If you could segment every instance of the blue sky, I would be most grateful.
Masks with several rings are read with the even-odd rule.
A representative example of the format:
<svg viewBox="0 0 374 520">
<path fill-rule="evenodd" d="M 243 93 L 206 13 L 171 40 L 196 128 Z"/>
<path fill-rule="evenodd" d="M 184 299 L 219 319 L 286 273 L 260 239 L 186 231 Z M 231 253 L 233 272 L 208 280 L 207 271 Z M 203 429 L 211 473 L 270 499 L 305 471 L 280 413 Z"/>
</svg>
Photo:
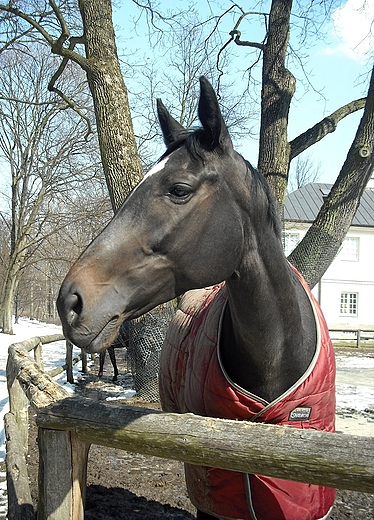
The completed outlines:
<svg viewBox="0 0 374 520">
<path fill-rule="evenodd" d="M 366 73 L 371 69 L 374 52 L 374 30 L 373 26 L 374 14 L 374 0 L 348 0 L 340 9 L 335 11 L 328 27 L 328 32 L 330 36 L 330 46 L 322 43 L 316 47 L 310 61 L 313 66 L 315 84 L 323 88 L 326 100 L 319 100 L 314 94 L 308 94 L 299 101 L 294 101 L 290 116 L 290 137 L 293 137 L 303 130 L 305 121 L 310 126 L 339 107 L 352 100 L 366 95 L 370 76 Z M 321 180 L 327 182 L 333 182 L 342 166 L 355 134 L 362 115 L 362 111 L 346 118 L 338 124 L 338 129 L 309 150 L 314 160 L 321 161 L 323 173 Z M 368 58 L 371 52 L 371 62 Z M 294 111 L 297 116 L 293 117 Z"/>
<path fill-rule="evenodd" d="M 326 25 L 326 39 L 315 44 L 308 52 L 309 56 L 307 66 L 314 89 L 323 92 L 323 96 L 312 90 L 305 93 L 300 81 L 297 82 L 297 89 L 290 112 L 289 138 L 292 139 L 333 111 L 352 100 L 366 95 L 369 77 L 368 73 L 372 65 L 374 42 L 373 34 L 374 0 L 350 0 L 341 3 L 341 7 L 332 12 L 332 16 Z M 362 112 L 350 116 L 340 123 L 337 130 L 312 147 L 307 153 L 315 164 L 320 163 L 320 182 L 333 182 L 337 176 L 344 161 L 357 129 Z M 129 18 L 137 12 L 132 3 L 127 1 L 114 14 L 119 52 L 131 26 Z M 236 145 L 238 150 L 253 164 L 257 164 L 257 149 L 258 143 L 256 139 L 245 139 Z M 140 25 L 138 34 L 132 33 L 124 45 L 128 49 L 131 44 L 138 48 L 142 48 L 142 38 L 147 32 L 144 24 L 143 33 Z M 180 0 L 161 0 L 160 4 L 162 8 L 184 5 Z M 296 77 L 302 76 L 301 70 L 295 71 L 290 64 L 290 68 Z M 200 2 L 199 8 L 207 7 L 209 3 Z M 245 8 L 249 10 L 252 6 L 246 1 Z M 144 48 L 150 46 L 146 37 Z M 262 10 L 266 4 L 270 5 L 270 1 L 263 3 Z M 251 39 L 255 39 L 255 34 L 251 34 Z M 256 9 L 255 1 L 252 9 Z"/>
</svg>

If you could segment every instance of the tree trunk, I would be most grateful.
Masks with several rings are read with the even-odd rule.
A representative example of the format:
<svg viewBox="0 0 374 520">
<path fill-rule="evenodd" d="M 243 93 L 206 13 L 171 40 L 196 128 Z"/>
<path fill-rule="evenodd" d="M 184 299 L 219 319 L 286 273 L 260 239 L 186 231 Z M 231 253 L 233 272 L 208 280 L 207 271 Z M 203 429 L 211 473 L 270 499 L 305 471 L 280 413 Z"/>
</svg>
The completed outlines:
<svg viewBox="0 0 374 520">
<path fill-rule="evenodd" d="M 142 171 L 134 135 L 126 87 L 121 72 L 118 59 L 113 26 L 111 0 L 79 0 L 79 6 L 83 22 L 87 63 L 86 74 L 94 103 L 101 157 L 113 209 L 116 211 L 130 191 L 141 179 Z"/>
<path fill-rule="evenodd" d="M 89 65 L 86 70 L 89 85 L 94 103 L 100 150 L 104 172 L 113 209 L 116 212 L 128 194 L 141 179 L 142 171 L 134 134 L 126 87 L 120 69 L 117 53 L 112 18 L 111 0 L 80 0 L 79 5 L 85 32 L 85 39 L 86 55 Z M 154 378 L 143 380 L 142 390 L 144 394 L 155 395 L 153 380 L 157 381 L 158 363 L 158 358 L 157 363 L 152 367 Z M 163 325 L 162 312 L 158 312 L 154 325 L 155 331 L 159 336 Z M 134 348 L 139 351 L 142 347 L 140 342 L 134 342 Z"/>
<path fill-rule="evenodd" d="M 295 90 L 295 78 L 285 66 L 290 30 L 290 20 L 292 4 L 292 0 L 273 0 L 269 20 L 268 38 L 264 47 L 262 81 L 260 142 L 259 147 L 259 169 L 265 176 L 275 196 L 279 203 L 281 212 L 284 204 L 286 193 L 290 159 L 290 145 L 287 139 L 287 129 L 290 104 Z"/>
<path fill-rule="evenodd" d="M 322 207 L 315 221 L 310 228 L 304 238 L 289 257 L 290 262 L 302 273 L 310 287 L 314 287 L 328 268 L 338 251 L 350 226 L 360 201 L 361 196 L 372 174 L 374 167 L 374 154 L 373 150 L 374 134 L 374 67 L 373 69 L 365 109 L 354 140 L 341 171 L 326 201 Z"/>
<path fill-rule="evenodd" d="M 10 259 L 8 267 L 5 274 L 5 279 L 2 287 L 1 296 L 0 323 L 0 327 L 5 334 L 13 334 L 13 324 L 12 320 L 14 303 L 14 296 L 18 286 L 19 276 L 19 270 L 17 267 L 17 262 L 14 258 L 15 255 L 11 255 L 14 257 Z"/>
<path fill-rule="evenodd" d="M 288 117 L 290 105 L 295 89 L 295 79 L 285 66 L 289 39 L 292 0 L 273 0 L 271 8 L 267 41 L 264 47 L 262 82 L 261 119 L 259 159 L 258 167 L 265 176 L 279 204 L 280 213 L 282 213 L 287 187 L 290 162 L 300 152 L 302 145 L 296 140 L 289 144 L 287 137 Z M 290 256 L 289 259 L 307 280 L 308 284 L 312 287 L 319 281 L 335 257 L 347 232 L 359 204 L 360 198 L 373 170 L 373 155 L 372 147 L 374 132 L 373 123 L 374 111 L 373 100 L 369 102 L 369 97 L 374 97 L 372 78 L 364 114 L 355 139 L 339 176 L 328 198 L 306 236 Z M 336 111 L 327 121 L 323 121 L 302 135 L 302 141 L 305 150 L 307 143 L 313 144 L 333 129 L 329 126 L 336 124 L 345 115 L 361 107 L 364 100 L 357 100 Z"/>
</svg>

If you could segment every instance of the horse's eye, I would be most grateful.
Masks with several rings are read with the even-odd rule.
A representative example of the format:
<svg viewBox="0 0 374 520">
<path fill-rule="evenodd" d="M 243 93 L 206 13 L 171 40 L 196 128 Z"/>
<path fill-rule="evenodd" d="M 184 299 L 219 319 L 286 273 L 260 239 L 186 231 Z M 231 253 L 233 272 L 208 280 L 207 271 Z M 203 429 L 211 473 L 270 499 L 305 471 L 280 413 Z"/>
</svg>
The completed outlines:
<svg viewBox="0 0 374 520">
<path fill-rule="evenodd" d="M 192 193 L 192 192 L 191 188 L 187 185 L 180 184 L 176 184 L 169 190 L 169 194 L 175 199 L 180 202 L 185 201 L 189 198 Z"/>
</svg>

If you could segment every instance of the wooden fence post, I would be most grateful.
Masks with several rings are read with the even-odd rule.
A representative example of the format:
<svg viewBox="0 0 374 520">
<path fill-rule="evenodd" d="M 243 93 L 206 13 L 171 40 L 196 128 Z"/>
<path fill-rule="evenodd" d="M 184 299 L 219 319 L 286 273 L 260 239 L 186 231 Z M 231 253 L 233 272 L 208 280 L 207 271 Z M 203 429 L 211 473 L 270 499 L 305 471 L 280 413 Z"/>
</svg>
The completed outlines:
<svg viewBox="0 0 374 520">
<path fill-rule="evenodd" d="M 66 344 L 66 368 L 67 382 L 71 384 L 75 383 L 74 382 L 73 373 L 72 352 L 73 354 L 73 345 L 67 339 Z"/>
<path fill-rule="evenodd" d="M 39 485 L 38 520 L 83 520 L 86 487 L 87 461 L 90 444 L 80 441 L 74 432 L 53 430 L 39 428 L 38 438 L 39 450 Z"/>
<path fill-rule="evenodd" d="M 43 358 L 42 353 L 42 342 L 40 341 L 37 345 L 34 350 L 34 359 L 38 366 L 41 371 L 43 372 L 44 370 Z"/>
<path fill-rule="evenodd" d="M 35 520 L 36 517 L 31 496 L 29 484 L 28 474 L 24 449 L 15 417 L 12 413 L 7 413 L 4 417 L 5 430 L 6 436 L 6 466 L 7 484 L 8 506 L 8 512 L 7 516 L 8 520 Z"/>
<path fill-rule="evenodd" d="M 87 354 L 84 350 L 81 350 L 82 368 L 82 372 L 84 373 L 88 373 L 88 369 Z"/>
<path fill-rule="evenodd" d="M 14 360 L 12 356 L 8 356 L 7 367 L 6 366 L 7 383 L 9 398 L 9 408 L 11 413 L 13 414 L 19 430 L 21 442 L 23 449 L 23 454 L 27 453 L 28 449 L 28 399 L 23 390 L 21 385 L 16 377 L 19 369 L 17 364 Z"/>
</svg>

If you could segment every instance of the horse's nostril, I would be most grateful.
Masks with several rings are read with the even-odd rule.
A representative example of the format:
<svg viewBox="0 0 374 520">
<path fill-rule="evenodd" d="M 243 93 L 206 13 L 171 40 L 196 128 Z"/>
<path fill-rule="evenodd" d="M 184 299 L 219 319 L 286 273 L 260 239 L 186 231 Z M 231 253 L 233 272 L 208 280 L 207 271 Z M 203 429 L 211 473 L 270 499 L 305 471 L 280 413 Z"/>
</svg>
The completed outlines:
<svg viewBox="0 0 374 520">
<path fill-rule="evenodd" d="M 66 298 L 64 306 L 65 310 L 62 314 L 65 314 L 68 325 L 71 326 L 78 317 L 82 314 L 83 310 L 83 301 L 80 295 L 76 293 L 72 293 Z M 61 316 L 61 312 L 60 315 Z"/>
<path fill-rule="evenodd" d="M 82 299 L 78 294 L 74 294 L 75 298 L 76 298 L 76 302 L 72 307 L 72 313 L 74 313 L 79 316 L 82 312 L 83 308 L 83 304 Z"/>
</svg>

